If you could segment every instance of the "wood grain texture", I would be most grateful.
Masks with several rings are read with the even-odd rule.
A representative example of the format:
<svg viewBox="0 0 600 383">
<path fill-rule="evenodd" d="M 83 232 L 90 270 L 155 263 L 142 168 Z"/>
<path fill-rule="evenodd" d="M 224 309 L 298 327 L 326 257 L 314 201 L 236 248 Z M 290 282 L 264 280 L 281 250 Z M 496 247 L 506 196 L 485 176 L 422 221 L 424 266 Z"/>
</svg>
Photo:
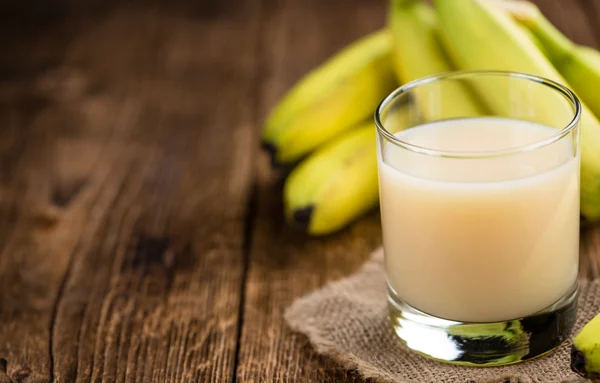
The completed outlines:
<svg viewBox="0 0 600 383">
<path fill-rule="evenodd" d="M 251 181 L 250 166 L 254 152 L 253 103 L 259 9 L 250 1 L 219 2 L 219 6 L 182 1 L 105 7 L 102 12 L 65 15 L 11 45 L 14 55 L 3 56 L 0 108 L 0 180 L 0 382 L 225 382 L 233 379 L 244 254 L 244 226 Z"/>
</svg>

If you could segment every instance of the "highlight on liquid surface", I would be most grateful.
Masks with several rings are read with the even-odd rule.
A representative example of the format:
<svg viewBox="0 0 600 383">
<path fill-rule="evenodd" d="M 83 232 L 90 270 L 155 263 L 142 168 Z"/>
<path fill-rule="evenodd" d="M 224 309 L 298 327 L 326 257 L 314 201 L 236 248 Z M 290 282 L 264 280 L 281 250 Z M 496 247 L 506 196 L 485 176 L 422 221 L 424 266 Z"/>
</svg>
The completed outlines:
<svg viewBox="0 0 600 383">
<path fill-rule="evenodd" d="M 578 268 L 579 226 L 579 158 L 575 156 L 574 137 L 569 136 L 537 150 L 489 158 L 445 158 L 415 153 L 388 142 L 379 148 L 380 191 L 384 246 L 388 284 L 401 300 L 426 313 L 446 319 L 474 322 L 486 322 L 513 319 L 532 314 L 549 306 L 562 297 L 575 284 Z M 486 117 L 442 121 L 415 127 L 396 134 L 403 141 L 427 148 L 457 152 L 484 152 L 504 150 L 534 143 L 556 134 L 556 130 L 539 124 L 502 118 Z"/>
</svg>

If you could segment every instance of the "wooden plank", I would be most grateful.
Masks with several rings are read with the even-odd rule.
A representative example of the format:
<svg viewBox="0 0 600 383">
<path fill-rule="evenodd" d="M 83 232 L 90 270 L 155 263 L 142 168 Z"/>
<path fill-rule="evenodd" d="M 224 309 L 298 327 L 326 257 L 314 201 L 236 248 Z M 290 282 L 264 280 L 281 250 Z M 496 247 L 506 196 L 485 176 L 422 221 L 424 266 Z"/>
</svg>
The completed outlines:
<svg viewBox="0 0 600 383">
<path fill-rule="evenodd" d="M 129 382 L 232 381 L 234 369 L 244 254 L 244 231 L 251 178 L 250 166 L 254 149 L 253 106 L 259 9 L 252 1 L 228 1 L 215 5 L 178 1 L 108 8 L 84 18 L 71 15 L 45 30 L 43 39 L 36 34 L 14 45 L 16 56 L 5 55 L 0 68 L 14 67 L 14 72 L 0 84 L 0 122 L 4 122 L 0 142 L 2 188 L 0 214 L 0 382 Z M 21 61 L 10 65 L 3 61 L 16 57 Z M 47 45 L 47 39 L 56 42 L 53 52 Z"/>
<path fill-rule="evenodd" d="M 287 227 L 282 217 L 281 180 L 269 170 L 268 161 L 263 157 L 258 165 L 259 186 L 258 213 L 250 254 L 237 378 L 238 382 L 271 381 L 316 381 L 339 382 L 362 381 L 356 373 L 343 371 L 333 361 L 317 356 L 303 336 L 292 333 L 285 325 L 282 314 L 292 301 L 332 280 L 338 279 L 354 271 L 380 242 L 379 216 L 374 212 L 341 233 L 322 239 L 309 238 Z M 285 91 L 306 71 L 321 62 L 339 47 L 361 35 L 382 25 L 386 6 L 380 2 L 327 2 L 287 0 L 271 3 L 262 32 L 261 68 L 266 77 L 262 80 L 259 114 L 263 116 Z M 545 13 L 573 38 L 582 43 L 596 43 L 586 20 L 576 27 L 571 26 L 584 13 L 574 0 L 569 2 L 570 8 L 559 0 L 541 0 L 537 2 Z M 585 271 L 591 271 L 588 260 L 584 257 Z M 587 239 L 584 251 L 594 251 L 588 248 Z"/>
<path fill-rule="evenodd" d="M 321 358 L 313 352 L 303 337 L 292 333 L 283 322 L 283 311 L 295 298 L 317 288 L 328 281 L 342 277 L 355 270 L 365 260 L 369 253 L 380 241 L 379 216 L 374 213 L 340 234 L 321 239 L 309 238 L 289 228 L 282 218 L 281 183 L 279 177 L 270 171 L 268 161 L 263 154 L 258 165 L 258 211 L 254 229 L 249 265 L 237 377 L 237 382 L 292 382 L 296 381 L 343 382 L 361 381 L 357 374 L 345 371 L 331 361 Z M 353 40 L 383 25 L 386 2 L 372 2 L 339 0 L 331 1 L 307 0 L 299 1 L 286 0 L 268 2 L 262 33 L 260 56 L 262 60 L 260 67 L 264 77 L 261 82 L 259 116 L 264 117 L 269 109 L 290 86 L 310 69 L 319 64 L 327 57 Z"/>
<path fill-rule="evenodd" d="M 15 24 L 3 24 L 2 42 L 7 54 L 0 64 L 0 143 L 0 180 L 0 323 L 0 383 L 27 377 L 33 382 L 49 381 L 52 361 L 49 354 L 50 322 L 55 298 L 68 263 L 68 254 L 54 252 L 48 247 L 41 245 L 43 238 L 56 223 L 58 213 L 50 202 L 51 186 L 50 177 L 51 169 L 46 160 L 52 156 L 52 147 L 48 142 L 69 128 L 60 114 L 52 116 L 47 113 L 54 100 L 37 87 L 36 76 L 54 63 L 63 51 L 57 34 L 62 33 L 59 25 L 50 20 L 38 19 L 40 27 L 24 30 L 20 40 L 14 38 L 20 31 Z M 67 252 L 69 243 L 64 245 Z"/>
</svg>

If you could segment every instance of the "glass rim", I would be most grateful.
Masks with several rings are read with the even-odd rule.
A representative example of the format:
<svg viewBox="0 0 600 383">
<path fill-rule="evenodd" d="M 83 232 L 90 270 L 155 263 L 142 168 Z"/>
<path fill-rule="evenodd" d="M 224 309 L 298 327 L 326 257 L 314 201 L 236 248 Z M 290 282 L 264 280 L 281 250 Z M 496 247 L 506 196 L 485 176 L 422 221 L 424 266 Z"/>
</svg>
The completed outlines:
<svg viewBox="0 0 600 383">
<path fill-rule="evenodd" d="M 383 99 L 376 109 L 375 114 L 375 123 L 378 132 L 395 145 L 416 153 L 437 157 L 470 159 L 498 157 L 536 150 L 542 148 L 560 140 L 570 133 L 577 125 L 581 117 L 582 106 L 576 95 L 567 87 L 555 81 L 539 76 L 520 72 L 495 70 L 461 70 L 441 73 L 417 79 L 400 86 Z M 390 105 L 397 98 L 415 88 L 442 80 L 476 76 L 485 76 L 513 78 L 530 81 L 546 86 L 562 94 L 574 107 L 573 118 L 566 126 L 550 136 L 541 140 L 528 144 L 501 150 L 477 152 L 459 151 L 452 151 L 433 149 L 409 143 L 398 138 L 387 130 L 381 120 L 383 109 Z"/>
</svg>

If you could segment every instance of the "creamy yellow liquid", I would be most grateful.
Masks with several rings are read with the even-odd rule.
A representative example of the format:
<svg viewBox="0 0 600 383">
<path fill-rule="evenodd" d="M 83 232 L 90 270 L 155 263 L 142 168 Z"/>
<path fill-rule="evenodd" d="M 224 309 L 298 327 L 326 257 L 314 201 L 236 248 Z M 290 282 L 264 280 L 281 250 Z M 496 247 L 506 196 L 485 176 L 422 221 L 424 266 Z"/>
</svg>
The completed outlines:
<svg viewBox="0 0 600 383">
<path fill-rule="evenodd" d="M 579 158 L 575 156 L 573 137 L 567 137 L 540 150 L 487 159 L 453 159 L 428 156 L 411 152 L 386 142 L 379 153 L 379 174 L 384 246 L 388 283 L 398 297 L 417 309 L 435 316 L 458 321 L 485 322 L 513 319 L 532 314 L 549 306 L 562 297 L 574 285 L 578 270 L 579 212 Z M 508 119 L 488 117 L 445 121 L 415 127 L 396 134 L 403 141 L 429 148 L 450 151 L 488 151 L 508 149 L 536 142 L 555 134 L 557 130 L 541 125 Z"/>
</svg>

